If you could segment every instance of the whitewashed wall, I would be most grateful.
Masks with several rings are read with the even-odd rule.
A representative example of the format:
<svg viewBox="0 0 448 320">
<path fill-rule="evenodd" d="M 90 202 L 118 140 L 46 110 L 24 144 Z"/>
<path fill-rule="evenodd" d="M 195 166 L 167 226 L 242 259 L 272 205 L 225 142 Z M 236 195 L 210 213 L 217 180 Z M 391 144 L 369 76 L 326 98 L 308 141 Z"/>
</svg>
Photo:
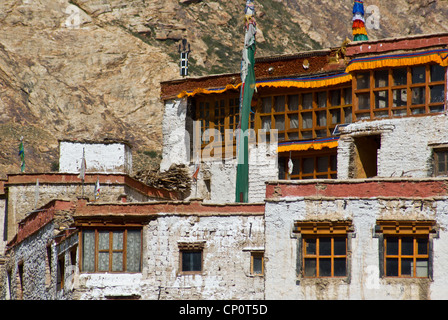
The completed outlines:
<svg viewBox="0 0 448 320">
<path fill-rule="evenodd" d="M 82 142 L 60 141 L 60 145 L 59 172 L 66 173 L 80 173 L 83 154 L 83 149 L 85 153 L 87 172 L 104 173 L 118 173 L 131 174 L 132 170 L 132 152 L 129 145 L 122 143 L 96 143 Z"/>
<path fill-rule="evenodd" d="M 163 171 L 168 170 L 172 164 L 183 164 L 188 165 L 193 175 L 195 168 L 196 158 L 190 160 L 190 139 L 194 138 L 188 134 L 186 129 L 187 123 L 187 111 L 188 101 L 185 97 L 184 99 L 170 100 L 165 102 L 165 109 L 163 123 L 163 157 L 160 168 Z M 236 172 L 237 163 L 236 158 L 225 158 L 223 154 L 222 159 L 216 159 L 213 161 L 204 161 L 201 165 L 201 170 L 199 174 L 199 181 L 192 184 L 192 189 L 189 198 L 201 198 L 213 203 L 228 203 L 235 202 L 235 194 Z M 276 180 L 278 176 L 277 153 L 277 142 L 273 143 L 268 143 L 250 144 L 249 149 L 249 202 L 262 202 L 265 197 L 265 181 Z M 208 187 L 204 181 L 206 178 L 208 181 Z M 210 152 L 204 149 L 203 153 Z M 201 160 L 207 157 L 200 157 Z"/>
<path fill-rule="evenodd" d="M 446 213 L 448 208 L 447 199 L 428 200 L 423 207 L 420 200 L 404 199 L 381 199 L 377 198 L 363 199 L 308 199 L 298 197 L 284 200 L 266 202 L 265 222 L 266 226 L 266 280 L 265 284 L 266 299 L 342 299 L 446 299 L 448 295 L 448 272 L 445 267 L 448 262 L 448 238 Z M 433 239 L 434 251 L 433 280 L 379 278 L 379 249 L 378 238 L 374 237 L 374 229 L 377 219 L 426 219 L 435 220 L 439 229 L 439 237 Z M 292 233 L 294 221 L 325 220 L 347 220 L 352 220 L 354 228 L 354 236 L 351 240 L 350 262 L 351 266 L 350 281 L 334 279 L 305 279 L 297 276 L 297 240 Z"/>
<path fill-rule="evenodd" d="M 106 296 L 129 296 L 136 295 L 144 299 L 264 299 L 264 278 L 250 275 L 250 250 L 264 248 L 264 225 L 262 216 L 241 216 L 237 214 L 225 216 L 182 216 L 160 213 L 158 219 L 153 221 L 144 228 L 143 257 L 143 268 L 142 273 L 132 274 L 80 274 L 76 296 L 80 299 L 102 299 Z M 204 240 L 203 261 L 203 273 L 194 275 L 184 275 L 179 272 L 179 242 L 196 242 Z"/>
<path fill-rule="evenodd" d="M 437 143 L 448 143 L 448 114 L 441 115 L 403 118 L 399 119 L 390 119 L 371 121 L 363 121 L 351 124 L 343 129 L 343 134 L 339 140 L 338 151 L 338 179 L 346 179 L 350 178 L 350 173 L 351 157 L 353 150 L 353 137 L 372 134 L 381 134 L 381 147 L 378 153 L 378 177 L 398 177 L 402 176 L 411 177 L 426 177 L 431 176 L 431 172 L 432 150 L 431 145 Z"/>
</svg>

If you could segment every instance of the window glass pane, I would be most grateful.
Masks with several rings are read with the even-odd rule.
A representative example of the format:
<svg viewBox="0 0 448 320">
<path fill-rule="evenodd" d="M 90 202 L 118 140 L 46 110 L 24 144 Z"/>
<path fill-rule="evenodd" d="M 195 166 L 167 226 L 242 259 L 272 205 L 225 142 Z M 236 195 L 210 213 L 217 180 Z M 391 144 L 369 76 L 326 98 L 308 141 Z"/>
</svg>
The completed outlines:
<svg viewBox="0 0 448 320">
<path fill-rule="evenodd" d="M 327 172 L 328 170 L 328 156 L 324 156 L 326 157 L 317 157 L 317 172 Z"/>
<path fill-rule="evenodd" d="M 334 90 L 330 91 L 330 98 L 331 106 L 337 106 L 341 105 L 341 91 L 339 90 Z"/>
<path fill-rule="evenodd" d="M 370 93 L 364 93 L 360 94 L 357 94 L 358 102 L 358 109 L 363 110 L 369 110 L 370 108 Z"/>
<path fill-rule="evenodd" d="M 307 174 L 315 172 L 314 171 L 314 159 L 312 158 L 304 158 L 303 161 L 303 173 Z"/>
<path fill-rule="evenodd" d="M 98 232 L 99 239 L 98 240 L 99 250 L 108 250 L 109 248 L 109 231 L 102 231 Z"/>
<path fill-rule="evenodd" d="M 331 255 L 331 238 L 329 237 L 323 237 L 319 238 L 319 255 Z"/>
<path fill-rule="evenodd" d="M 386 261 L 386 276 L 398 276 L 398 259 L 396 258 L 387 258 Z"/>
<path fill-rule="evenodd" d="M 406 106 L 407 104 L 407 90 L 405 89 L 394 89 L 396 90 L 392 90 L 393 94 L 393 105 L 391 106 L 395 107 Z"/>
<path fill-rule="evenodd" d="M 202 267 L 202 252 L 198 251 L 185 251 L 183 252 L 182 253 L 182 271 L 201 271 Z"/>
<path fill-rule="evenodd" d="M 126 271 L 131 272 L 141 272 L 141 230 L 129 230 L 127 231 L 126 266 Z"/>
<path fill-rule="evenodd" d="M 426 239 L 418 238 L 417 240 L 418 254 L 428 254 L 428 239 Z"/>
<path fill-rule="evenodd" d="M 262 266 L 263 262 L 262 256 L 258 254 L 254 254 L 252 258 L 253 264 L 253 273 L 256 274 L 262 274 L 263 272 Z"/>
<path fill-rule="evenodd" d="M 346 238 L 344 237 L 338 237 L 334 238 L 334 255 L 346 255 Z"/>
<path fill-rule="evenodd" d="M 345 88 L 347 89 L 343 89 L 344 99 L 345 100 L 344 103 L 347 104 L 352 104 L 352 89 L 350 88 Z"/>
<path fill-rule="evenodd" d="M 417 259 L 416 264 L 416 276 L 419 277 L 428 277 L 428 260 L 426 259 Z"/>
<path fill-rule="evenodd" d="M 310 277 L 315 277 L 316 275 L 316 259 L 312 258 L 313 259 L 307 258 L 305 261 L 304 266 L 305 276 Z"/>
<path fill-rule="evenodd" d="M 346 276 L 346 258 L 335 258 L 334 261 L 334 276 Z"/>
<path fill-rule="evenodd" d="M 386 254 L 389 255 L 398 255 L 398 238 L 387 238 L 386 247 L 387 245 L 387 250 Z"/>
<path fill-rule="evenodd" d="M 332 155 L 330 158 L 330 165 L 331 171 L 336 171 L 337 169 L 337 157 L 336 155 Z"/>
<path fill-rule="evenodd" d="M 444 81 L 445 77 L 445 68 L 437 64 L 438 65 L 431 65 L 430 68 L 430 80 L 431 82 L 440 81 Z"/>
<path fill-rule="evenodd" d="M 308 129 L 312 128 L 312 113 L 310 112 L 305 112 L 307 113 L 302 113 L 302 128 L 304 129 Z"/>
<path fill-rule="evenodd" d="M 275 112 L 281 112 L 285 111 L 285 96 L 276 96 L 274 97 L 275 105 Z"/>
<path fill-rule="evenodd" d="M 123 268 L 123 252 L 113 252 L 112 257 L 112 271 L 124 271 Z"/>
<path fill-rule="evenodd" d="M 82 232 L 83 236 L 82 257 L 82 270 L 86 272 L 94 272 L 95 270 L 95 231 L 93 230 L 86 230 Z"/>
<path fill-rule="evenodd" d="M 325 91 L 323 92 L 318 92 L 317 95 L 317 107 L 320 108 L 325 108 L 327 105 L 327 92 Z"/>
<path fill-rule="evenodd" d="M 99 252 L 98 255 L 98 271 L 109 271 L 109 252 Z"/>
<path fill-rule="evenodd" d="M 289 95 L 288 98 L 288 110 L 291 111 L 298 110 L 299 100 L 299 96 L 297 95 Z"/>
<path fill-rule="evenodd" d="M 398 86 L 407 84 L 407 69 L 405 68 L 398 68 L 392 70 L 393 76 L 393 81 L 394 81 L 393 85 Z"/>
<path fill-rule="evenodd" d="M 375 71 L 374 75 L 375 81 L 375 87 L 384 87 L 388 86 L 388 70 L 382 70 L 378 71 Z"/>
<path fill-rule="evenodd" d="M 123 248 L 123 232 L 121 231 L 114 231 L 113 234 L 113 250 L 122 250 Z"/>
<path fill-rule="evenodd" d="M 283 115 L 276 115 L 275 118 L 275 128 L 280 131 L 285 130 L 285 116 Z"/>
<path fill-rule="evenodd" d="M 293 169 L 292 173 L 293 175 L 297 175 L 300 174 L 301 163 L 300 159 L 292 159 L 293 165 Z"/>
<path fill-rule="evenodd" d="M 271 116 L 263 116 L 265 117 L 261 117 L 262 127 L 262 129 L 266 130 L 266 132 L 269 132 L 271 128 Z"/>
<path fill-rule="evenodd" d="M 288 135 L 288 139 L 291 140 L 297 140 L 299 139 L 299 135 L 298 132 L 289 132 Z"/>
<path fill-rule="evenodd" d="M 368 72 L 364 72 L 366 73 L 359 73 L 356 75 L 357 89 L 366 89 L 370 88 L 370 73 Z"/>
<path fill-rule="evenodd" d="M 298 124 L 299 122 L 298 118 L 298 114 L 290 114 L 292 115 L 288 115 L 289 119 L 289 128 L 292 129 L 298 128 Z"/>
<path fill-rule="evenodd" d="M 316 135 L 317 138 L 321 137 L 325 137 L 327 136 L 327 132 L 324 128 L 324 130 L 317 130 L 315 131 Z"/>
<path fill-rule="evenodd" d="M 374 93 L 375 97 L 375 108 L 387 108 L 388 106 L 388 91 L 378 91 Z"/>
<path fill-rule="evenodd" d="M 401 243 L 401 254 L 404 255 L 413 255 L 413 245 L 414 239 L 411 237 L 403 237 Z"/>
<path fill-rule="evenodd" d="M 322 277 L 327 277 L 331 276 L 331 258 L 320 258 L 319 261 L 319 276 Z"/>
<path fill-rule="evenodd" d="M 404 258 L 402 259 L 401 260 L 401 275 L 404 276 L 413 276 L 413 259 L 411 258 Z"/>
<path fill-rule="evenodd" d="M 420 83 L 424 83 L 425 81 L 425 66 L 419 66 L 415 67 L 412 67 L 411 70 L 412 78 L 412 82 L 413 84 Z"/>
<path fill-rule="evenodd" d="M 262 113 L 271 113 L 271 97 L 265 97 L 263 98 L 262 99 Z"/>
<path fill-rule="evenodd" d="M 309 255 L 316 254 L 316 239 L 305 239 L 305 253 Z"/>
<path fill-rule="evenodd" d="M 312 104 L 313 100 L 313 96 L 312 93 L 305 93 L 307 94 L 302 94 L 302 109 L 312 109 L 313 105 Z"/>
<path fill-rule="evenodd" d="M 444 90 L 444 85 L 440 85 L 436 86 L 431 86 L 430 89 L 430 101 L 431 103 L 444 102 L 444 95 L 445 97 Z"/>
<path fill-rule="evenodd" d="M 352 108 L 344 108 L 344 111 L 345 123 L 352 123 Z"/>
<path fill-rule="evenodd" d="M 341 114 L 339 109 L 334 109 L 336 110 L 330 110 L 331 118 L 331 123 L 333 124 L 337 124 L 341 123 Z"/>
<path fill-rule="evenodd" d="M 326 126 L 327 121 L 326 120 L 326 111 L 319 111 L 321 112 L 316 112 L 316 125 L 319 126 Z"/>
<path fill-rule="evenodd" d="M 425 104 L 425 87 L 419 87 L 417 88 L 413 88 L 411 89 L 412 95 L 412 104 L 414 105 L 421 104 Z"/>
</svg>

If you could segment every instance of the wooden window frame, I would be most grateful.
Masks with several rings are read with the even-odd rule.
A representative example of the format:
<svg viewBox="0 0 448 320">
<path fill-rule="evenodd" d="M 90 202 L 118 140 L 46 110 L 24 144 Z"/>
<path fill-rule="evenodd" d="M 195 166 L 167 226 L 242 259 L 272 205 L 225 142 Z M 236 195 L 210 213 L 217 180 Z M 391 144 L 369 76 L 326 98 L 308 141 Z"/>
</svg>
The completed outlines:
<svg viewBox="0 0 448 320">
<path fill-rule="evenodd" d="M 270 125 L 271 129 L 277 129 L 275 125 L 275 116 L 284 116 L 284 129 L 278 131 L 278 141 L 313 140 L 311 139 L 331 137 L 337 124 L 351 123 L 353 116 L 352 117 L 353 110 L 352 103 L 351 86 L 343 85 L 344 86 L 325 87 L 325 88 L 301 90 L 277 90 L 273 92 L 268 91 L 262 95 L 260 92 L 255 120 L 255 129 L 262 129 L 262 118 L 267 117 L 271 118 Z M 275 99 L 280 96 L 284 96 L 285 105 L 282 111 L 275 111 Z M 298 94 L 298 110 L 289 110 L 289 103 L 290 97 Z M 271 112 L 263 112 L 262 105 L 263 99 L 271 98 Z M 312 104 L 311 108 L 304 108 L 303 102 L 304 95 L 312 94 Z M 304 114 L 311 114 L 312 120 L 311 128 L 303 128 Z M 332 106 L 331 92 L 339 91 L 339 96 L 340 104 Z M 325 92 L 326 96 L 325 107 L 319 107 L 318 102 L 318 95 Z M 291 128 L 290 119 L 291 115 L 298 115 L 298 124 L 297 128 Z M 318 113 L 325 112 L 325 125 L 319 125 L 318 120 Z M 332 115 L 334 111 L 339 112 L 340 121 L 333 122 Z M 291 134 L 298 135 L 298 137 L 290 139 Z M 269 142 L 269 132 L 266 132 L 267 138 Z M 325 131 L 325 135 L 317 133 Z M 346 118 L 346 114 L 351 115 Z"/>
<path fill-rule="evenodd" d="M 264 276 L 264 262 L 265 264 L 264 257 L 264 251 L 251 251 L 251 259 L 250 272 L 252 276 Z M 261 258 L 261 273 L 256 273 L 254 269 L 254 259 L 256 258 Z"/>
<path fill-rule="evenodd" d="M 316 151 L 308 151 L 297 152 L 291 153 L 291 160 L 300 160 L 300 165 L 299 174 L 288 174 L 288 168 L 289 154 L 279 158 L 279 161 L 284 161 L 284 174 L 282 179 L 298 180 L 309 179 L 337 179 L 337 152 L 336 148 L 333 149 L 322 150 Z M 322 158 L 324 157 L 328 157 L 327 167 L 327 171 L 317 172 L 318 165 L 318 158 Z M 303 173 L 304 164 L 304 159 L 310 159 L 311 157 L 313 160 L 313 173 Z M 336 167 L 332 168 L 332 157 L 336 157 L 334 161 L 335 161 L 335 166 Z"/>
<path fill-rule="evenodd" d="M 439 177 L 448 176 L 448 146 L 444 146 L 446 147 L 434 148 L 433 149 L 433 174 L 435 177 Z M 439 171 L 439 161 L 440 153 L 443 153 L 443 158 L 445 164 L 445 168 L 446 170 L 442 172 Z"/>
<path fill-rule="evenodd" d="M 312 221 L 296 221 L 294 225 L 294 233 L 301 235 L 298 238 L 299 243 L 298 252 L 298 276 L 302 278 L 311 279 L 343 279 L 348 280 L 350 277 L 350 253 L 351 249 L 350 242 L 351 234 L 353 230 L 351 221 L 320 222 Z M 331 244 L 331 253 L 328 255 L 320 254 L 319 249 L 319 241 L 324 238 L 330 238 Z M 334 263 L 335 259 L 341 259 L 345 257 L 345 275 L 341 276 L 334 276 L 335 267 Z M 336 255 L 334 251 L 334 238 L 342 239 L 341 238 L 345 239 L 345 255 Z M 320 264 L 319 259 L 327 259 L 329 258 L 331 262 L 330 272 L 330 276 L 322 276 L 320 273 Z M 316 263 L 315 268 L 316 268 L 314 276 L 306 275 L 305 264 L 305 259 L 315 259 Z M 316 252 L 312 254 L 307 252 L 306 245 L 306 241 L 309 239 L 316 239 Z"/>
<path fill-rule="evenodd" d="M 275 130 L 275 116 L 284 116 L 284 130 L 278 131 L 279 141 L 287 141 L 308 140 L 332 136 L 336 125 L 352 122 L 353 117 L 352 94 L 351 84 L 313 89 L 300 90 L 296 89 L 260 89 L 258 95 L 253 99 L 249 118 L 251 123 L 249 127 L 257 132 L 255 139 L 259 138 L 258 133 L 262 128 L 262 117 L 271 117 L 270 128 Z M 200 145 L 202 150 L 207 146 L 211 147 L 225 146 L 225 130 L 236 130 L 239 119 L 239 95 L 233 92 L 228 94 L 200 95 L 194 98 L 194 119 L 200 123 L 195 134 L 201 137 Z M 216 129 L 221 135 L 221 140 L 213 144 L 214 138 L 210 137 L 208 141 L 202 138 L 207 138 L 203 133 L 208 129 Z M 312 112 L 312 127 L 308 129 L 302 128 L 303 120 L 303 115 Z M 275 98 L 285 96 L 285 105 L 283 111 L 275 111 Z M 304 94 L 312 94 L 312 109 L 303 109 L 303 98 Z M 298 96 L 298 105 L 297 110 L 288 110 L 290 96 Z M 325 107 L 319 108 L 317 101 L 318 93 L 326 93 L 326 100 Z M 264 98 L 271 99 L 270 112 L 262 113 L 262 103 Z M 331 94 L 335 91 L 339 91 L 339 105 L 331 105 Z M 318 112 L 325 112 L 326 124 L 321 126 L 318 123 Z M 291 128 L 291 116 L 297 115 L 297 128 Z M 233 154 L 236 155 L 236 139 L 233 135 L 232 143 L 234 150 Z M 333 122 L 333 113 L 339 113 L 339 121 Z M 266 141 L 270 141 L 270 132 L 266 132 Z M 307 137 L 306 132 L 312 133 Z M 319 135 L 319 131 L 326 133 Z M 224 111 L 225 117 L 221 116 Z"/>
<path fill-rule="evenodd" d="M 375 232 L 380 235 L 379 247 L 380 255 L 380 276 L 386 278 L 398 278 L 402 279 L 407 278 L 422 278 L 420 279 L 432 278 L 432 238 L 436 233 L 435 226 L 435 222 L 430 220 L 418 221 L 405 221 L 383 220 L 378 220 L 377 223 Z M 388 258 L 391 259 L 398 259 L 398 276 L 387 275 L 388 271 L 386 262 Z M 413 254 L 402 254 L 402 238 L 413 238 Z M 423 277 L 417 277 L 417 259 L 425 259 L 427 262 L 427 275 Z M 402 274 L 402 263 L 403 259 L 413 259 L 412 267 L 413 265 L 412 275 Z M 388 240 L 393 238 L 398 239 L 398 250 L 397 254 L 388 254 L 387 251 Z M 425 254 L 418 253 L 418 247 L 417 242 L 419 239 L 423 239 L 427 240 L 427 246 Z"/>
<path fill-rule="evenodd" d="M 180 242 L 178 243 L 179 253 L 179 274 L 184 275 L 191 275 L 202 274 L 204 269 L 204 250 L 205 242 Z M 201 255 L 201 265 L 200 270 L 184 271 L 183 268 L 183 254 L 186 253 L 194 253 L 192 252 L 200 253 Z"/>
<path fill-rule="evenodd" d="M 81 229 L 79 237 L 80 241 L 79 249 L 79 267 L 81 272 L 86 273 L 142 273 L 143 246 L 143 230 L 141 226 L 112 226 L 102 227 L 94 226 L 92 227 L 87 227 Z M 128 230 L 139 230 L 141 239 L 140 240 L 140 271 L 127 271 L 127 254 L 127 234 Z M 84 247 L 83 246 L 83 238 L 82 233 L 87 230 L 94 231 L 95 237 L 94 271 L 83 271 L 83 264 L 82 260 Z M 104 231 L 109 231 L 109 248 L 107 251 L 109 254 L 109 266 L 108 271 L 99 271 L 98 264 L 98 258 L 99 252 L 106 252 L 106 250 L 99 250 L 99 232 Z M 113 231 L 123 231 L 123 250 L 113 250 L 112 242 L 113 236 Z M 112 271 L 113 266 L 112 262 L 113 256 L 113 252 L 122 252 L 123 258 L 123 271 Z"/>
<path fill-rule="evenodd" d="M 444 73 L 444 80 L 431 82 L 431 66 L 435 66 L 438 64 L 426 64 L 424 65 L 396 67 L 360 71 L 354 74 L 352 82 L 353 92 L 354 114 L 353 121 L 378 119 L 399 117 L 412 116 L 419 116 L 431 114 L 438 114 L 444 111 L 444 107 L 445 101 L 430 103 L 430 87 L 444 85 L 444 96 L 446 93 L 446 67 Z M 394 90 L 406 90 L 406 106 L 401 106 L 393 107 L 393 94 Z M 412 83 L 412 68 L 425 66 L 425 81 L 421 83 Z M 412 89 L 425 88 L 425 104 L 413 104 L 412 99 Z M 401 69 L 406 69 L 406 84 L 402 85 L 394 85 L 393 70 L 398 70 Z M 375 103 L 375 94 L 381 92 L 387 92 L 387 106 L 384 108 L 376 108 Z M 387 71 L 387 86 L 375 87 L 375 72 Z M 369 73 L 369 80 L 368 78 L 369 87 L 358 89 L 357 75 Z M 362 109 L 359 108 L 359 95 L 369 95 L 370 103 L 370 108 Z"/>
</svg>

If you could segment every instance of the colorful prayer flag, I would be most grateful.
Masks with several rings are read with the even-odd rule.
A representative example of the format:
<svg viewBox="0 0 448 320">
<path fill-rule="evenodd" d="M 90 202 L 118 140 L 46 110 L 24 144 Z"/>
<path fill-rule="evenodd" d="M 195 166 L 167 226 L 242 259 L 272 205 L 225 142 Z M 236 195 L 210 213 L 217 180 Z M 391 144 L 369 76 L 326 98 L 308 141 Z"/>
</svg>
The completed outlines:
<svg viewBox="0 0 448 320">
<path fill-rule="evenodd" d="M 354 1 L 353 12 L 353 17 L 352 21 L 353 21 L 352 27 L 353 35 L 353 40 L 356 41 L 361 41 L 368 40 L 367 32 L 365 26 L 364 13 L 364 9 L 363 0 L 356 0 Z"/>
</svg>

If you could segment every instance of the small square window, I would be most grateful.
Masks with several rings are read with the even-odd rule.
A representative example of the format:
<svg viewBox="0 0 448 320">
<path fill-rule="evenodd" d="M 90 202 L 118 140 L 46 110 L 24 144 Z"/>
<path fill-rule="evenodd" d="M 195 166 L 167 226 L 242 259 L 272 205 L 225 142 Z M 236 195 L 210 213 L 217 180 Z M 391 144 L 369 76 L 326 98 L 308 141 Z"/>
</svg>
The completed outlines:
<svg viewBox="0 0 448 320">
<path fill-rule="evenodd" d="M 264 275 L 264 256 L 263 252 L 252 252 L 251 255 L 251 274 L 254 275 Z"/>
<path fill-rule="evenodd" d="M 434 176 L 447 176 L 448 174 L 448 149 L 434 149 L 433 164 L 434 172 Z"/>
<path fill-rule="evenodd" d="M 198 273 L 202 272 L 202 251 L 198 251 L 182 250 L 181 253 L 181 271 L 184 273 Z"/>
</svg>

